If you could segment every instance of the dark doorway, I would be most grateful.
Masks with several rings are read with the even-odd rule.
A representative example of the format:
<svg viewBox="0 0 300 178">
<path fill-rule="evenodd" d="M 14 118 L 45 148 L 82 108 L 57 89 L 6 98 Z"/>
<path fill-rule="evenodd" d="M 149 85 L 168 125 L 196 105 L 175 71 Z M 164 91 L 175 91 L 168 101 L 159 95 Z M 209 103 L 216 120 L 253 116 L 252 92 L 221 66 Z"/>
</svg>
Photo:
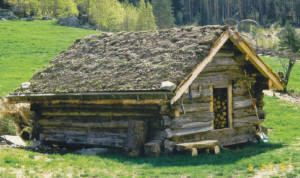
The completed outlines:
<svg viewBox="0 0 300 178">
<path fill-rule="evenodd" d="M 214 88 L 213 93 L 213 105 L 215 118 L 214 121 L 214 129 L 220 129 L 227 128 L 229 127 L 228 120 L 228 93 L 227 88 Z"/>
</svg>

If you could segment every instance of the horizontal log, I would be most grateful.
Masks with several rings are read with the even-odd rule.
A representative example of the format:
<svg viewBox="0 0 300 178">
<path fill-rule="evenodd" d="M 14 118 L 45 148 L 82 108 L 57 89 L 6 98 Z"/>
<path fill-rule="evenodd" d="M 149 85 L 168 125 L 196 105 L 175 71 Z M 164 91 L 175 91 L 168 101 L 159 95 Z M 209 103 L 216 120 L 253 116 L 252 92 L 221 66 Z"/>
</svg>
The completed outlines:
<svg viewBox="0 0 300 178">
<path fill-rule="evenodd" d="M 203 140 L 205 141 L 192 142 L 184 143 L 176 144 L 177 149 L 182 150 L 189 150 L 193 148 L 199 148 L 197 149 L 206 148 L 212 148 L 217 145 L 218 145 L 218 140 Z"/>
<path fill-rule="evenodd" d="M 229 57 L 233 57 L 234 55 L 234 54 L 231 50 L 231 52 L 224 51 L 222 50 L 220 51 L 216 54 L 214 58 L 218 58 Z"/>
<path fill-rule="evenodd" d="M 199 129 L 204 127 L 213 126 L 213 121 L 203 122 L 195 122 L 187 123 L 183 121 L 174 121 L 176 122 L 172 122 L 171 129 L 175 130 L 178 129 L 196 128 L 200 128 Z"/>
<path fill-rule="evenodd" d="M 231 128 L 222 129 L 214 130 L 210 130 L 206 132 L 190 134 L 191 135 L 186 135 L 179 137 L 174 137 L 171 139 L 177 143 L 182 143 L 199 141 L 206 140 L 218 140 L 221 146 L 222 145 L 227 145 L 225 146 L 236 144 L 240 142 L 241 143 L 247 142 L 249 137 L 253 138 L 256 134 L 256 130 L 255 126 L 253 126 L 249 125 L 245 127 Z M 246 138 L 241 139 L 239 138 L 244 136 L 243 135 L 246 135 Z"/>
<path fill-rule="evenodd" d="M 91 116 L 106 117 L 110 118 L 117 117 L 135 117 L 133 116 L 142 117 L 152 117 L 159 116 L 159 114 L 157 113 L 145 113 L 139 112 L 141 113 L 135 112 L 128 112 L 124 111 L 112 112 L 92 112 L 84 111 L 86 112 L 74 111 L 57 111 L 53 110 L 55 111 L 45 111 L 41 113 L 43 117 L 44 116 L 82 116 Z"/>
<path fill-rule="evenodd" d="M 234 87 L 233 90 L 233 96 L 241 96 L 248 95 L 249 91 L 248 93 L 248 90 L 246 86 L 244 87 L 243 87 L 237 86 L 239 87 Z"/>
<path fill-rule="evenodd" d="M 195 103 L 191 104 L 183 104 L 183 109 L 182 106 L 179 104 L 175 107 L 182 113 L 186 112 L 184 113 L 196 112 L 209 111 L 210 104 L 208 103 Z"/>
<path fill-rule="evenodd" d="M 253 134 L 248 134 L 238 135 L 231 137 L 226 137 L 228 138 L 223 137 L 220 139 L 219 140 L 220 145 L 224 146 L 228 146 L 237 144 L 246 143 L 254 139 L 255 139 L 255 134 L 251 133 Z"/>
<path fill-rule="evenodd" d="M 102 103 L 106 103 L 106 104 L 110 103 L 114 104 L 118 103 L 122 104 L 123 102 L 132 104 L 136 103 L 147 103 L 149 104 L 154 102 L 155 103 L 170 99 L 172 98 L 173 94 L 170 92 L 159 91 L 155 92 L 141 91 L 140 92 L 134 91 L 131 92 L 99 92 L 91 93 L 93 92 L 83 93 L 62 93 L 50 94 L 52 93 L 46 94 L 27 94 L 9 95 L 8 98 L 9 102 L 19 102 L 42 103 L 48 103 L 46 102 L 55 103 L 62 103 L 66 102 L 71 103 L 80 103 L 87 102 L 91 101 L 92 103 L 97 102 L 97 104 Z"/>
<path fill-rule="evenodd" d="M 214 118 L 214 113 L 209 111 L 204 111 L 206 112 L 192 112 L 180 115 L 179 117 L 173 119 L 173 121 L 181 121 L 186 123 L 189 122 L 204 122 L 213 120 L 215 117 Z"/>
<path fill-rule="evenodd" d="M 167 138 L 179 137 L 198 133 L 206 132 L 210 130 L 213 130 L 213 126 L 207 126 L 209 127 L 197 128 L 188 129 L 176 130 L 170 130 L 166 131 L 167 133 Z"/>
<path fill-rule="evenodd" d="M 107 137 L 114 138 L 126 138 L 127 136 L 127 129 L 108 129 L 110 130 L 103 129 L 86 129 L 78 128 L 62 127 L 58 127 L 42 126 L 41 129 L 41 133 L 48 134 L 61 134 L 71 136 L 86 136 L 92 138 L 103 138 Z"/>
<path fill-rule="evenodd" d="M 239 67 L 239 63 L 236 62 L 233 58 L 227 57 L 217 57 L 219 58 L 214 58 L 214 60 L 207 65 L 207 67 L 220 66 L 235 66 Z"/>
<path fill-rule="evenodd" d="M 241 100 L 240 99 L 236 99 L 236 97 L 234 97 L 233 105 L 233 109 L 236 110 L 244 108 L 247 108 L 253 106 L 253 103 L 251 99 L 247 99 L 245 98 Z"/>
<path fill-rule="evenodd" d="M 208 104 L 211 99 L 211 96 L 202 96 L 200 97 L 194 97 L 191 99 L 188 97 L 183 97 L 183 103 L 186 104 L 202 103 L 206 103 L 207 102 Z"/>
<path fill-rule="evenodd" d="M 120 121 L 102 122 L 82 122 L 75 120 L 70 120 L 72 119 L 67 120 L 57 119 L 42 119 L 37 122 L 42 126 L 46 126 L 65 127 L 70 127 L 89 128 L 127 128 L 128 126 L 128 121 Z"/>
<path fill-rule="evenodd" d="M 107 111 L 112 110 L 137 110 L 154 111 L 159 110 L 159 106 L 157 105 L 126 105 L 116 104 L 112 105 L 108 104 L 107 105 L 103 104 L 102 105 L 98 104 L 70 104 L 66 103 L 62 104 L 51 104 L 43 103 L 38 106 L 38 109 L 46 110 L 49 109 L 49 110 L 53 109 L 57 110 L 62 109 L 66 109 L 79 110 L 77 109 L 84 110 L 96 110 L 94 109 Z"/>
<path fill-rule="evenodd" d="M 204 69 L 202 74 L 205 73 L 215 72 L 226 71 L 228 72 L 228 70 L 239 70 L 240 68 L 240 67 L 235 65 L 231 66 L 224 66 L 218 65 L 220 66 L 208 66 Z"/>
<path fill-rule="evenodd" d="M 260 122 L 257 118 L 256 116 L 250 116 L 248 117 L 236 119 L 233 120 L 233 127 L 243 127 L 248 125 L 249 127 L 249 125 L 258 124 Z"/>
<path fill-rule="evenodd" d="M 89 138 L 85 136 L 65 136 L 62 134 L 49 134 L 51 135 L 41 133 L 40 136 L 40 140 L 46 142 L 50 142 L 59 144 L 84 145 L 99 146 L 110 147 L 123 148 L 124 146 L 124 141 L 123 139 L 107 138 Z"/>
<path fill-rule="evenodd" d="M 168 104 L 169 100 L 163 99 L 151 99 L 143 100 L 127 99 L 123 99 L 117 100 L 119 99 L 111 100 L 81 100 L 77 99 L 79 100 L 31 100 L 27 102 L 30 102 L 32 104 L 45 104 L 49 105 L 62 104 L 83 104 L 110 105 L 149 105 L 163 105 Z M 21 101 L 26 102 L 22 100 L 17 100 L 19 101 L 11 101 L 9 102 L 13 103 Z"/>
<path fill-rule="evenodd" d="M 255 116 L 256 114 L 256 113 L 253 107 L 251 106 L 247 108 L 244 108 L 236 110 L 233 111 L 233 118 L 236 119 L 243 118 L 249 116 Z"/>
</svg>

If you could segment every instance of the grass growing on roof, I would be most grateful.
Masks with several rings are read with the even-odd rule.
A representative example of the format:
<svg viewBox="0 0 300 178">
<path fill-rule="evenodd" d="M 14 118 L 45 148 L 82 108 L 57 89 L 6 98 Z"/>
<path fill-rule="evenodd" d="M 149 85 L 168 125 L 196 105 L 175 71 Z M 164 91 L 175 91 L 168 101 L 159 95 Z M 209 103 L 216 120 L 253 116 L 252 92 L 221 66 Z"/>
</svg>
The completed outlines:
<svg viewBox="0 0 300 178">
<path fill-rule="evenodd" d="M 0 21 L 0 96 L 4 96 L 11 92 L 23 82 L 28 81 L 35 72 L 50 62 L 49 61 L 62 51 L 67 49 L 77 38 L 81 38 L 88 35 L 97 33 L 96 31 L 73 28 L 56 25 L 56 21 L 41 21 L 37 20 L 32 22 L 20 21 Z"/>
</svg>

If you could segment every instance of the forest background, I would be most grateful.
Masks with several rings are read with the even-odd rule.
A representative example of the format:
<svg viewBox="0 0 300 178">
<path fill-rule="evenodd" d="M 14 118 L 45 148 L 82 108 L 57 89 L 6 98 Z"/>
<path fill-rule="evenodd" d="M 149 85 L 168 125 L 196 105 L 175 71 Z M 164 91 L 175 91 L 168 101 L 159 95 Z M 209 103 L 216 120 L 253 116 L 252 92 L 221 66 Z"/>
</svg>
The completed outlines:
<svg viewBox="0 0 300 178">
<path fill-rule="evenodd" d="M 283 26 L 288 22 L 296 27 L 300 27 L 300 0 L 0 0 L 0 7 L 5 8 L 11 8 L 18 17 L 42 17 L 63 18 L 71 15 L 76 16 L 84 23 L 90 24 L 95 26 L 102 31 L 126 31 L 149 30 L 168 28 L 175 26 L 190 25 L 224 24 L 225 19 L 236 19 L 234 20 L 251 19 L 257 21 L 262 27 L 279 26 Z"/>
</svg>

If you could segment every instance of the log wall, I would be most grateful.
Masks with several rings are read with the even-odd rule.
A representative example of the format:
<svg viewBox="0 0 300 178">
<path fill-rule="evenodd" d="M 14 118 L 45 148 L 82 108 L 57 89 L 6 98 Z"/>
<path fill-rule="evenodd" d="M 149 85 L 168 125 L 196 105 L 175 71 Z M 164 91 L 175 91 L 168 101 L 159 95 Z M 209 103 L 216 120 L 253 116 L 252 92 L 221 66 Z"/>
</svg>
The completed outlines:
<svg viewBox="0 0 300 178">
<path fill-rule="evenodd" d="M 176 113 L 173 117 L 169 127 L 165 131 L 168 140 L 164 146 L 168 149 L 170 143 L 180 143 L 213 139 L 219 140 L 221 145 L 229 145 L 246 142 L 254 138 L 256 133 L 256 127 L 254 127 L 263 121 L 258 119 L 258 117 L 262 118 L 260 113 L 264 113 L 262 109 L 263 107 L 263 94 L 262 90 L 267 87 L 265 86 L 266 81 L 256 69 L 245 59 L 246 57 L 233 47 L 233 44 L 227 43 L 225 47 L 221 49 L 212 62 L 210 63 L 193 83 L 190 88 L 182 98 L 172 109 Z M 232 92 L 232 122 L 226 129 L 214 129 L 214 120 L 215 118 L 212 105 L 213 93 L 213 88 L 226 88 L 230 85 Z M 257 110 L 255 107 L 256 103 Z"/>
<path fill-rule="evenodd" d="M 38 114 L 37 120 L 38 126 L 34 129 L 38 129 L 37 133 L 39 133 L 38 138 L 43 142 L 61 144 L 76 145 L 116 147 L 124 149 L 127 152 L 132 155 L 138 155 L 145 141 L 160 137 L 163 119 L 160 113 L 160 106 L 156 105 L 121 105 L 115 104 L 109 105 L 87 104 L 64 104 L 40 104 L 32 105 L 32 109 Z"/>
</svg>

